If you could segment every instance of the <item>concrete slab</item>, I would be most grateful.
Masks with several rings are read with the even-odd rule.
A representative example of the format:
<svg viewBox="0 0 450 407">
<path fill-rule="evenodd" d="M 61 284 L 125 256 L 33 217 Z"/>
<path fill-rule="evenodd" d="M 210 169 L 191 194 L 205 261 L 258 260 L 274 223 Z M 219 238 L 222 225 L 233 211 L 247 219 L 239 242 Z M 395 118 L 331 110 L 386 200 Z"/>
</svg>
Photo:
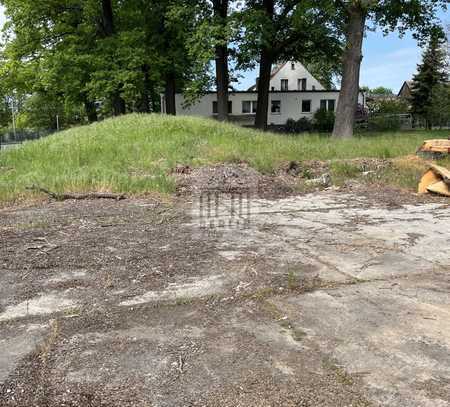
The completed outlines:
<svg viewBox="0 0 450 407">
<path fill-rule="evenodd" d="M 368 398 L 378 405 L 398 407 L 409 406 L 450 406 L 450 272 L 443 274 L 435 274 L 407 279 L 353 285 L 275 300 L 274 304 L 286 314 L 296 327 L 307 333 L 307 341 L 316 344 L 350 374 L 360 376 L 367 387 Z"/>
</svg>

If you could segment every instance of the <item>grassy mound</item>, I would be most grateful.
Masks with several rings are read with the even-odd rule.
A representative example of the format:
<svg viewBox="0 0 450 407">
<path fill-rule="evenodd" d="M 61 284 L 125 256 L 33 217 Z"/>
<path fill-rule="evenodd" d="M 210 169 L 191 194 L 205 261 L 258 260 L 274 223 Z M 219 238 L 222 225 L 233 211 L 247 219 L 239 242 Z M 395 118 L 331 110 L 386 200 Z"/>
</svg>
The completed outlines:
<svg viewBox="0 0 450 407">
<path fill-rule="evenodd" d="M 196 166 L 225 162 L 245 162 L 262 172 L 270 172 L 287 160 L 311 160 L 348 159 L 360 157 L 391 158 L 414 153 L 424 138 L 424 133 L 419 132 L 377 135 L 346 140 L 335 140 L 317 135 L 301 136 L 288 136 L 269 134 L 201 118 L 133 114 L 86 126 L 71 129 L 40 140 L 26 143 L 18 149 L 0 152 L 0 200 L 10 201 L 27 195 L 26 187 L 35 184 L 57 192 L 108 191 L 136 194 L 151 191 L 165 193 L 173 191 L 175 187 L 170 171 L 178 163 Z"/>
</svg>

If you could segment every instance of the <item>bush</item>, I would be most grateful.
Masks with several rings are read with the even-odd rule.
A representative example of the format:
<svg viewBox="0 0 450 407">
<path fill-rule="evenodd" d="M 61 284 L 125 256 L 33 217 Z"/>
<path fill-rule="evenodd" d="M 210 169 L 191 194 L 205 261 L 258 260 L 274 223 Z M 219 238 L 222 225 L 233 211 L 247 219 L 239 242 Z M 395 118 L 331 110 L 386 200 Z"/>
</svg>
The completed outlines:
<svg viewBox="0 0 450 407">
<path fill-rule="evenodd" d="M 397 131 L 401 129 L 400 121 L 398 116 L 376 116 L 370 118 L 368 122 L 368 131 Z"/>
<path fill-rule="evenodd" d="M 319 132 L 326 132 L 328 133 L 333 131 L 334 124 L 335 120 L 335 115 L 333 111 L 328 111 L 325 109 L 318 109 L 314 115 L 313 124 L 314 122 L 314 129 L 318 131 Z"/>
<path fill-rule="evenodd" d="M 374 100 L 369 100 L 367 103 L 370 114 L 405 114 L 409 113 L 409 105 L 407 101 L 403 99 L 376 99 Z"/>
<path fill-rule="evenodd" d="M 294 133 L 309 132 L 311 131 L 313 127 L 311 121 L 308 119 L 303 117 L 296 121 L 293 119 L 288 119 L 285 126 L 285 131 L 288 133 Z"/>
</svg>

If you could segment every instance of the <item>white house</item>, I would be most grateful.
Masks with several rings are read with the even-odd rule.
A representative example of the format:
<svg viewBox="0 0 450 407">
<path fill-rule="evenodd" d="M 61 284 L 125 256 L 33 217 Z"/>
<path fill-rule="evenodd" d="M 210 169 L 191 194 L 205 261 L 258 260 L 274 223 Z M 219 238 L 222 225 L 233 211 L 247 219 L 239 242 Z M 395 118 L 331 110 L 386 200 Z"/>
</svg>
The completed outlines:
<svg viewBox="0 0 450 407">
<path fill-rule="evenodd" d="M 268 125 L 284 125 L 289 118 L 297 120 L 303 117 L 311 119 L 316 111 L 321 108 L 335 111 L 339 96 L 339 90 L 326 90 L 322 84 L 312 76 L 300 62 L 287 62 L 277 66 L 273 69 L 270 84 L 268 120 Z M 229 108 L 230 120 L 245 125 L 254 124 L 257 102 L 256 84 L 246 91 L 235 91 L 229 93 Z M 176 112 L 180 115 L 189 115 L 215 118 L 217 111 L 217 92 L 209 92 L 192 105 L 185 105 L 183 95 L 176 94 Z M 365 103 L 362 93 L 359 98 L 360 104 Z M 163 95 L 162 97 L 163 114 L 165 104 Z"/>
<path fill-rule="evenodd" d="M 313 91 L 318 90 L 325 90 L 322 84 L 317 80 L 313 76 L 300 62 L 286 62 L 276 66 L 272 71 L 270 85 L 270 91 L 305 91 L 309 90 Z M 247 90 L 251 91 L 256 91 L 256 84 Z"/>
</svg>

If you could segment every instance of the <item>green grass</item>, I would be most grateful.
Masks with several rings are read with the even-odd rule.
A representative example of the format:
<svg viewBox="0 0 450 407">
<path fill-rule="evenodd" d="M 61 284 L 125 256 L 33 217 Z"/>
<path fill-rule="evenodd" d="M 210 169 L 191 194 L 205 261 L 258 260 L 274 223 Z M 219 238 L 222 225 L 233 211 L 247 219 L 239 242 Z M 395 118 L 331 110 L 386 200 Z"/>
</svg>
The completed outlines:
<svg viewBox="0 0 450 407">
<path fill-rule="evenodd" d="M 148 192 L 171 193 L 175 187 L 174 180 L 170 173 L 177 163 L 197 166 L 225 162 L 245 162 L 262 172 L 269 173 L 287 161 L 343 159 L 366 157 L 391 158 L 413 153 L 425 138 L 447 136 L 447 132 L 428 134 L 421 132 L 375 135 L 356 138 L 352 140 L 335 140 L 318 135 L 298 136 L 276 135 L 216 122 L 212 120 L 189 117 L 169 117 L 158 115 L 144 115 L 132 114 L 87 126 L 70 129 L 40 140 L 26 143 L 17 149 L 0 152 L 0 200 L 7 201 L 30 196 L 31 192 L 26 191 L 26 187 L 35 184 L 57 192 L 70 191 L 107 191 L 137 194 Z M 340 170 L 353 172 L 350 168 Z"/>
</svg>

